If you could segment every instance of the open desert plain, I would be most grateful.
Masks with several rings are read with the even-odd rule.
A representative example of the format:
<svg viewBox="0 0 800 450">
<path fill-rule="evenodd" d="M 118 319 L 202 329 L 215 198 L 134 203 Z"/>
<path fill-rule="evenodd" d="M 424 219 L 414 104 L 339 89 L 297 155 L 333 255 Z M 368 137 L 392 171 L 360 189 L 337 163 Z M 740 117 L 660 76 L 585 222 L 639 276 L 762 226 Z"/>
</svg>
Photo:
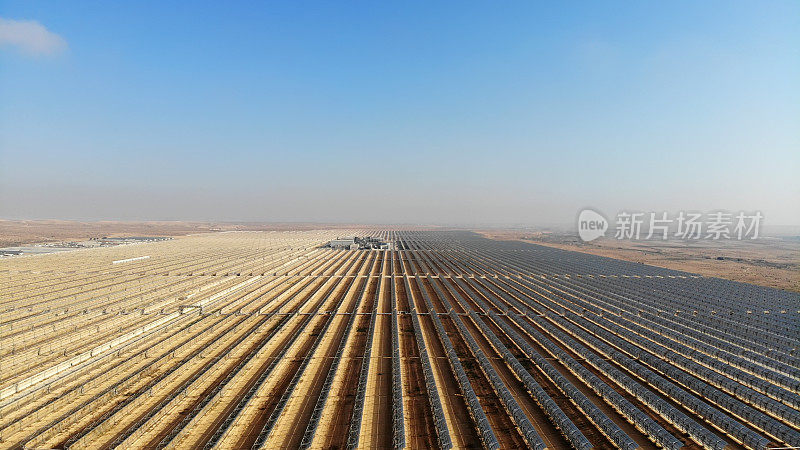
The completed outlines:
<svg viewBox="0 0 800 450">
<path fill-rule="evenodd" d="M 518 241 L 495 240 L 464 230 L 385 227 L 211 232 L 158 241 L 3 258 L 0 267 L 0 448 L 533 448 L 537 449 L 642 448 L 780 448 L 800 446 L 800 297 L 796 293 Z M 374 239 L 382 248 L 331 248 L 326 244 L 342 235 Z"/>
</svg>

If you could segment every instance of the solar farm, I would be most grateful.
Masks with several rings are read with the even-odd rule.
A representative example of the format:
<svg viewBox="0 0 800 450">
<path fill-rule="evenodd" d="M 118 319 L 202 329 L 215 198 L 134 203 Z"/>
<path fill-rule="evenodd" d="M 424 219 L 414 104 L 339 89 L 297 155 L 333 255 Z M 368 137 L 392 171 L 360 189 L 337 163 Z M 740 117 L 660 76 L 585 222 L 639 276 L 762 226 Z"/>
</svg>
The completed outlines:
<svg viewBox="0 0 800 450">
<path fill-rule="evenodd" d="M 521 242 L 489 240 L 469 231 L 374 228 L 335 230 L 207 233 L 162 241 L 0 259 L 0 448 L 225 448 L 487 448 L 752 449 L 800 447 L 800 294 Z M 387 249 L 336 249 L 325 244 L 339 235 L 373 237 L 393 244 Z"/>
</svg>

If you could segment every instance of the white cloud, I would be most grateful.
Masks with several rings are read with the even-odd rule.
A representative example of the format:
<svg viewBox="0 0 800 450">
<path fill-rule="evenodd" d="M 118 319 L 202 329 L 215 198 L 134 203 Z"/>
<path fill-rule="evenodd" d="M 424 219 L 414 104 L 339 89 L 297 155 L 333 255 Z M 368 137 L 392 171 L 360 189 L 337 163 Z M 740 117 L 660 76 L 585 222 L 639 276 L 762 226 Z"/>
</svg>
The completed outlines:
<svg viewBox="0 0 800 450">
<path fill-rule="evenodd" d="M 66 49 L 67 45 L 65 40 L 60 36 L 48 30 L 42 25 L 36 21 L 20 20 L 16 20 L 0 18 L 0 47 L 12 47 L 16 48 L 23 53 L 33 55 L 54 55 Z"/>
</svg>

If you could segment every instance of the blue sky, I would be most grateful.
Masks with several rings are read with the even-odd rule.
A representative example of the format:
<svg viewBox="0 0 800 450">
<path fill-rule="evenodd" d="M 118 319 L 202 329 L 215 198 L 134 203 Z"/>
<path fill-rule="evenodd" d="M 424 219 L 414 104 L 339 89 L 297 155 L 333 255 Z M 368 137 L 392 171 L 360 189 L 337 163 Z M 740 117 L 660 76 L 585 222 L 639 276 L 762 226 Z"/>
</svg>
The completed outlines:
<svg viewBox="0 0 800 450">
<path fill-rule="evenodd" d="M 592 206 L 613 215 L 616 210 L 761 210 L 770 224 L 800 224 L 800 3 L 796 2 L 395 2 L 207 2 L 46 2 L 6 0 L 0 8 L 0 17 L 12 21 L 35 21 L 63 42 L 50 51 L 38 53 L 11 43 L 0 47 L 0 218 L 151 219 L 477 223 L 570 223 L 580 207 Z"/>
</svg>

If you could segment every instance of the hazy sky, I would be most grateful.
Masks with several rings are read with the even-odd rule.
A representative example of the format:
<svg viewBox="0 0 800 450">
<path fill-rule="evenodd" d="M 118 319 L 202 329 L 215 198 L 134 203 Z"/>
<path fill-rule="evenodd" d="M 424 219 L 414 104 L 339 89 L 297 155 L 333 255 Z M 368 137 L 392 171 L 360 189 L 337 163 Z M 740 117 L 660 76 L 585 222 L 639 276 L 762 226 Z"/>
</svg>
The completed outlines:
<svg viewBox="0 0 800 450">
<path fill-rule="evenodd" d="M 508 223 L 572 222 L 580 207 L 592 206 L 612 215 L 619 210 L 762 210 L 767 224 L 800 224 L 800 2 L 671 1 L 667 2 L 265 2 L 48 2 L 4 0 L 0 16 L 0 218 L 36 218 Z"/>
</svg>

